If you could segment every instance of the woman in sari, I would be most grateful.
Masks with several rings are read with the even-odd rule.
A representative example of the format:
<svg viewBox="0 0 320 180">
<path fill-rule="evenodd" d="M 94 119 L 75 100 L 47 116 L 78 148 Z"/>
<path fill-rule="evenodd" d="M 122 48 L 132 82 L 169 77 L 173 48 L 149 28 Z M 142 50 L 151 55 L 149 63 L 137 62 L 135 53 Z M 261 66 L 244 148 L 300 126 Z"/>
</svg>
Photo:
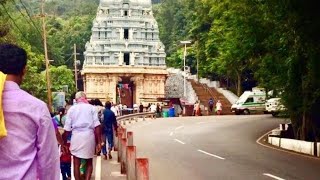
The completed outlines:
<svg viewBox="0 0 320 180">
<path fill-rule="evenodd" d="M 85 179 L 88 180 L 90 179 L 93 171 L 93 166 L 92 159 L 94 155 L 97 143 L 97 149 L 101 150 L 101 135 L 100 124 L 97 112 L 95 107 L 89 104 L 86 98 L 86 94 L 83 92 L 77 92 L 76 95 L 76 105 L 73 105 L 68 111 L 64 128 L 67 134 L 66 136 L 72 132 L 72 135 L 70 145 L 70 151 L 73 156 L 74 168 L 74 176 L 76 180 L 80 180 L 80 168 L 81 160 L 86 160 L 86 166 Z"/>
</svg>

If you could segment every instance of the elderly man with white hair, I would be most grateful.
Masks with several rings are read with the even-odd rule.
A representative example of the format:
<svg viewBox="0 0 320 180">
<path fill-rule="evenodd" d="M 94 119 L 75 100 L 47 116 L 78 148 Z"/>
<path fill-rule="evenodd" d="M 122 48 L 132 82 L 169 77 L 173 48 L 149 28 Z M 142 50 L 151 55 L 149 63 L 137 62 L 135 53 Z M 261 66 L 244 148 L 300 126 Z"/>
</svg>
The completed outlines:
<svg viewBox="0 0 320 180">
<path fill-rule="evenodd" d="M 80 163 L 81 159 L 87 160 L 86 161 L 87 168 L 85 174 L 85 179 L 88 180 L 90 179 L 93 171 L 93 166 L 92 159 L 94 156 L 96 145 L 96 143 L 99 151 L 101 148 L 101 133 L 100 124 L 97 112 L 94 106 L 90 105 L 87 100 L 85 92 L 77 92 L 75 98 L 77 103 L 71 107 L 68 111 L 64 128 L 66 132 L 66 138 L 72 131 L 72 135 L 70 145 L 70 151 L 73 156 L 74 162 L 74 176 L 76 180 L 80 180 Z"/>
</svg>

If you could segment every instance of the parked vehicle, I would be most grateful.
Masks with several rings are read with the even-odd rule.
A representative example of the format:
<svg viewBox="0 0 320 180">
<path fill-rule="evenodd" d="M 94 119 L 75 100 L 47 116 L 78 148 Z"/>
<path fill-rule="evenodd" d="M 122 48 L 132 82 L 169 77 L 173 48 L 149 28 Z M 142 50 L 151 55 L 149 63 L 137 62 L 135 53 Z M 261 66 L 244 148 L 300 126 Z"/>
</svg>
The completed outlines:
<svg viewBox="0 0 320 180">
<path fill-rule="evenodd" d="M 265 112 L 266 110 L 265 101 L 266 103 L 266 94 L 264 90 L 262 89 L 257 88 L 253 88 L 253 90 L 251 91 L 245 91 L 240 97 L 236 103 L 232 105 L 231 110 L 233 112 L 237 115 L 244 114 L 248 115 L 249 114 L 254 111 L 257 112 Z"/>
<path fill-rule="evenodd" d="M 284 111 L 285 110 L 285 106 L 281 103 L 281 98 L 272 98 L 268 100 L 267 100 L 265 105 L 266 107 L 267 114 L 268 113 L 272 114 L 272 116 L 276 117 L 279 113 Z"/>
</svg>

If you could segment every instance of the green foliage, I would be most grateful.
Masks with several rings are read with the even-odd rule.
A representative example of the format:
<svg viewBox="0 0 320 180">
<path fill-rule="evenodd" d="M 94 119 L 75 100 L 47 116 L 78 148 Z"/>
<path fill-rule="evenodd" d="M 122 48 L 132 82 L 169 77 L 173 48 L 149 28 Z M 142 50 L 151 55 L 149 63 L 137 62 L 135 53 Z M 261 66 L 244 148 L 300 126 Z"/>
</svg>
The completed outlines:
<svg viewBox="0 0 320 180">
<path fill-rule="evenodd" d="M 241 94 L 243 82 L 253 77 L 261 87 L 281 93 L 284 103 L 289 111 L 296 135 L 296 138 L 308 140 L 320 140 L 320 122 L 318 121 L 320 105 L 320 38 L 318 34 L 320 29 L 320 13 L 317 9 L 317 2 L 313 0 L 308 1 L 290 0 L 203 0 L 199 1 L 187 0 L 180 0 L 176 1 L 166 1 L 159 6 L 155 14 L 159 23 L 162 41 L 165 43 L 168 55 L 167 59 L 168 65 L 181 68 L 181 57 L 182 47 L 178 45 L 178 41 L 189 38 L 193 41 L 191 59 L 197 59 L 200 63 L 200 75 L 208 77 L 216 76 L 221 77 L 226 77 L 237 84 L 237 94 Z"/>
<path fill-rule="evenodd" d="M 67 94 L 69 98 L 71 95 L 71 93 L 75 92 L 75 83 L 73 74 L 72 70 L 68 69 L 67 66 L 59 66 L 57 67 L 53 66 L 51 67 L 50 68 L 50 74 L 52 86 L 52 91 L 62 91 L 63 87 L 66 85 L 68 86 L 68 90 Z M 45 78 L 45 71 L 43 71 L 42 74 L 43 78 Z"/>
<path fill-rule="evenodd" d="M 50 67 L 52 87 L 52 91 L 61 91 L 63 85 L 68 85 L 69 91 L 68 96 L 75 91 L 75 85 L 72 71 L 67 68 L 73 68 L 73 43 L 77 44 L 78 52 L 83 52 L 85 44 L 89 39 L 91 32 L 92 21 L 96 12 L 99 0 L 92 1 L 78 0 L 80 1 L 58 0 L 46 1 L 45 10 L 47 15 L 46 22 L 47 36 L 49 59 L 55 60 Z M 38 1 L 1 1 L 0 6 L 0 42 L 13 43 L 22 47 L 28 52 L 28 70 L 22 88 L 42 100 L 47 101 L 47 91 L 45 73 L 45 66 L 43 52 L 42 30 L 41 23 L 39 16 L 40 12 Z M 78 56 L 78 59 L 83 60 L 83 56 Z"/>
</svg>

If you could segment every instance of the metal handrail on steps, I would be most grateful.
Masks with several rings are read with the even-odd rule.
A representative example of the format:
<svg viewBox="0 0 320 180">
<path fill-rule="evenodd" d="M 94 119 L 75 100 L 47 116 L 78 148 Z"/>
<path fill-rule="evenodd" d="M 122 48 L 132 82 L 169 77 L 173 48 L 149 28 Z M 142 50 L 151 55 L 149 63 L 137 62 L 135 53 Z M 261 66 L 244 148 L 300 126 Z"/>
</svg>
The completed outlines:
<svg viewBox="0 0 320 180">
<path fill-rule="evenodd" d="M 208 92 L 213 99 L 214 96 L 212 91 L 207 85 L 200 83 L 202 86 L 206 91 L 207 92 Z"/>
</svg>

